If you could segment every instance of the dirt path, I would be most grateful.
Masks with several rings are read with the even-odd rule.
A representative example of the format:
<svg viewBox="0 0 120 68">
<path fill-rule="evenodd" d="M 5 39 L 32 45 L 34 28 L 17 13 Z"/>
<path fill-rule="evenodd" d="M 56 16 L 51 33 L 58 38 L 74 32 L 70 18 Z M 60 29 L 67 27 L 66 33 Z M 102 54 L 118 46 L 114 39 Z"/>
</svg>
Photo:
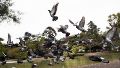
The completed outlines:
<svg viewBox="0 0 120 68">
<path fill-rule="evenodd" d="M 32 61 L 36 62 L 40 62 L 44 60 L 48 60 L 50 59 L 38 58 L 33 58 Z M 7 62 L 5 63 L 17 63 L 17 61 L 13 60 L 6 60 Z M 27 60 L 23 60 L 23 62 L 27 62 Z"/>
</svg>

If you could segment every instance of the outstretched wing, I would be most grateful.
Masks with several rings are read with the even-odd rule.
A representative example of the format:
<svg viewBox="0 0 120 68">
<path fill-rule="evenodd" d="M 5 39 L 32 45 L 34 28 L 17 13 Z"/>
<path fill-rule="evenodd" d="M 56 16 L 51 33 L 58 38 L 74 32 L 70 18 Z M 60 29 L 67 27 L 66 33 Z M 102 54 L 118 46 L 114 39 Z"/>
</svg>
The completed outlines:
<svg viewBox="0 0 120 68">
<path fill-rule="evenodd" d="M 66 25 L 62 27 L 65 31 L 68 29 L 68 25 Z"/>
<path fill-rule="evenodd" d="M 54 5 L 53 6 L 51 11 L 51 15 L 55 16 L 53 15 L 55 15 L 57 11 L 57 7 L 59 3 L 58 3 Z"/>
<path fill-rule="evenodd" d="M 85 18 L 84 15 L 79 23 L 79 26 L 82 27 L 84 27 L 85 23 Z"/>
<path fill-rule="evenodd" d="M 11 43 L 11 36 L 8 32 L 8 43 Z"/>
<path fill-rule="evenodd" d="M 74 27 L 75 23 L 74 23 L 69 19 L 69 21 L 72 25 L 73 24 Z"/>
<path fill-rule="evenodd" d="M 116 30 L 116 27 L 111 28 L 108 32 L 107 31 L 106 38 L 107 40 L 111 40 L 113 37 Z"/>
</svg>

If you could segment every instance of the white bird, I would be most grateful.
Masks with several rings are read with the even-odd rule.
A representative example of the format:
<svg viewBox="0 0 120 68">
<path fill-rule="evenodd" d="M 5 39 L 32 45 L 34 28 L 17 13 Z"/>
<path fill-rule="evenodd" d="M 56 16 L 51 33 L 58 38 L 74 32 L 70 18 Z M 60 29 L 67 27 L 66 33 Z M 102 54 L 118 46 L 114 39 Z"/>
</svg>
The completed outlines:
<svg viewBox="0 0 120 68">
<path fill-rule="evenodd" d="M 83 32 L 87 32 L 86 31 L 84 28 L 85 22 L 85 18 L 84 15 L 79 23 L 79 25 L 77 25 L 78 21 L 77 23 L 73 23 L 70 19 L 69 22 L 74 25 L 72 26 L 76 26 L 77 29 Z"/>
<path fill-rule="evenodd" d="M 55 16 L 57 11 L 57 8 L 59 3 L 57 3 L 54 5 L 53 6 L 51 10 L 48 10 L 50 14 L 51 18 L 52 16 L 52 21 L 56 21 L 58 18 L 58 16 Z"/>
</svg>

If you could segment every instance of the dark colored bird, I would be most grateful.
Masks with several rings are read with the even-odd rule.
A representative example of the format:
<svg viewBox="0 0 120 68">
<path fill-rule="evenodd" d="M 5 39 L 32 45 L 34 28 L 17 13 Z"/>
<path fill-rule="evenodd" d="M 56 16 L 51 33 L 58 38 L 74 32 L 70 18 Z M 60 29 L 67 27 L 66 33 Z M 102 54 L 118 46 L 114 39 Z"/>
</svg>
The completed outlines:
<svg viewBox="0 0 120 68">
<path fill-rule="evenodd" d="M 50 14 L 51 18 L 52 16 L 52 21 L 56 21 L 58 18 L 58 16 L 55 16 L 57 11 L 57 8 L 59 3 L 58 3 L 54 5 L 53 6 L 51 10 L 48 10 Z"/>
<path fill-rule="evenodd" d="M 60 25 L 60 28 L 58 28 L 58 32 L 63 32 L 61 33 L 66 34 L 66 37 L 70 35 L 70 33 L 68 31 L 67 33 L 68 25 L 62 26 L 64 25 Z"/>
<path fill-rule="evenodd" d="M 26 40 L 30 39 L 30 38 L 32 34 L 28 32 L 25 32 L 24 37 L 25 42 Z"/>
<path fill-rule="evenodd" d="M 69 22 L 74 25 L 72 26 L 76 26 L 77 29 L 83 32 L 87 32 L 86 31 L 84 28 L 85 22 L 85 18 L 84 15 L 79 23 L 79 25 L 77 25 L 78 21 L 77 23 L 73 23 L 70 19 Z"/>
</svg>

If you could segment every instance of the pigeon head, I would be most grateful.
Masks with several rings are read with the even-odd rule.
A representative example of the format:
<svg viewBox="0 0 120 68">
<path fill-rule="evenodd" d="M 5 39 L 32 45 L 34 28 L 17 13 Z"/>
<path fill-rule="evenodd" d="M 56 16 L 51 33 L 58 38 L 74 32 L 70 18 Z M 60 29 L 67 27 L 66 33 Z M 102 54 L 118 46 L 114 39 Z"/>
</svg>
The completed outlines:
<svg viewBox="0 0 120 68">
<path fill-rule="evenodd" d="M 51 13 L 51 11 L 49 9 L 48 11 Z"/>
<path fill-rule="evenodd" d="M 82 19 L 85 20 L 85 17 L 83 15 Z"/>
</svg>

